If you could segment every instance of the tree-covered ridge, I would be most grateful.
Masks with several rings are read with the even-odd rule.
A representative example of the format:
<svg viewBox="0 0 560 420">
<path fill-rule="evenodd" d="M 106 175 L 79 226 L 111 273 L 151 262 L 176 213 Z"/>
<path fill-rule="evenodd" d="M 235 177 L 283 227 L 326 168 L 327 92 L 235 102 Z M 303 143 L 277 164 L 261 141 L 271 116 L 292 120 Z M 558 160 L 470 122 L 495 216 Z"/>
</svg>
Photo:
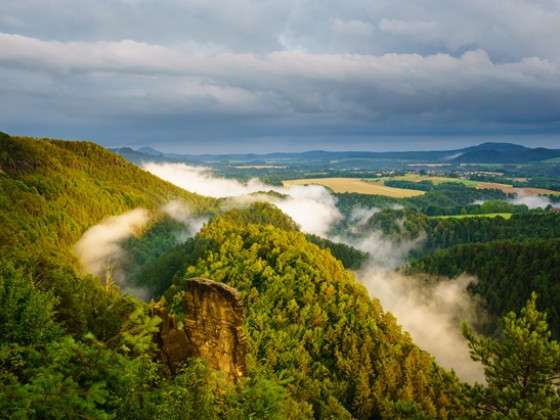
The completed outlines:
<svg viewBox="0 0 560 420">
<path fill-rule="evenodd" d="M 539 307 L 547 312 L 551 325 L 551 329 L 555 337 L 560 337 L 560 239 L 536 239 L 519 242 L 508 240 L 460 245 L 439 251 L 412 263 L 410 268 L 415 271 L 444 276 L 453 278 L 464 272 L 477 276 L 478 281 L 469 288 L 470 292 L 483 298 L 490 312 L 500 317 L 513 310 L 519 311 L 530 297 L 532 292 L 537 292 L 539 296 Z"/>
<path fill-rule="evenodd" d="M 406 181 L 390 181 L 387 185 L 398 187 L 417 189 L 417 185 L 421 185 L 419 189 L 425 190 L 427 194 L 406 198 L 394 198 L 381 196 L 352 193 L 342 193 L 336 194 L 338 201 L 337 206 L 343 214 L 350 214 L 353 208 L 357 206 L 369 208 L 373 207 L 384 208 L 392 208 L 399 207 L 417 211 L 430 216 L 460 214 L 464 212 L 473 213 L 496 212 L 486 208 L 482 204 L 472 204 L 477 201 L 498 200 L 505 200 L 509 196 L 500 190 L 484 189 L 478 189 L 459 183 L 448 183 L 434 184 L 430 181 L 418 183 Z"/>
<path fill-rule="evenodd" d="M 137 285 L 149 288 L 153 296 L 166 296 L 165 304 L 175 312 L 185 279 L 200 274 L 236 287 L 243 297 L 246 315 L 244 328 L 250 344 L 248 375 L 232 385 L 219 372 L 209 369 L 202 360 L 190 359 L 174 376 L 160 361 L 155 339 L 161 322 L 150 305 L 121 293 L 115 285 L 101 284 L 97 277 L 78 275 L 69 249 L 86 229 L 104 218 L 139 207 L 155 210 L 172 198 L 181 198 L 198 212 L 218 213 L 219 202 L 183 191 L 148 174 L 93 144 L 0 136 L 0 417 L 19 419 L 99 418 L 104 419 L 191 419 L 422 418 L 482 418 L 498 396 L 501 410 L 508 410 L 507 392 L 517 392 L 516 377 L 490 378 L 489 387 L 466 387 L 452 374 L 440 369 L 429 354 L 422 352 L 345 268 L 365 257 L 355 249 L 301 233 L 293 221 L 273 205 L 257 203 L 245 209 L 234 209 L 218 215 L 193 239 L 176 235 L 186 226 L 159 214 L 140 236 L 120 244 L 130 257 L 122 267 Z M 550 364 L 558 359 L 558 344 L 550 340 L 540 315 L 530 308 L 508 324 L 514 326 L 502 338 L 532 336 L 531 342 L 484 342 L 470 334 L 472 344 L 484 350 L 488 367 L 494 360 L 523 361 L 532 364 L 532 349 L 539 350 L 534 377 L 539 380 L 513 409 L 524 409 L 523 413 L 546 413 L 558 408 L 558 393 L 551 392 L 550 377 L 560 370 Z M 447 220 L 431 219 L 411 208 L 379 212 L 365 224 L 365 229 L 386 229 L 389 235 L 411 237 L 427 230 L 438 246 L 500 236 L 558 235 L 558 218 L 544 212 L 513 216 L 512 221 L 492 220 L 492 224 L 452 225 L 453 240 L 446 240 Z M 506 295 L 520 305 L 527 291 L 540 290 L 539 305 L 549 310 L 555 324 L 558 314 L 551 311 L 547 296 L 557 297 L 555 282 L 544 275 L 557 272 L 557 244 L 546 242 L 512 254 L 502 251 L 479 249 L 474 251 L 494 258 L 494 265 L 511 266 L 519 279 L 507 278 L 521 294 Z M 497 287 L 490 276 L 494 267 L 477 262 L 488 273 L 488 291 Z M 547 272 L 540 272 L 534 260 L 546 262 Z M 470 230 L 480 226 L 485 236 L 473 236 Z M 528 276 L 535 280 L 526 284 L 521 279 Z"/>
<path fill-rule="evenodd" d="M 120 157 L 93 143 L 14 137 L 2 134 L 0 140 L 0 253 L 5 256 L 14 254 L 21 259 L 35 258 L 51 254 L 61 254 L 68 258 L 70 248 L 80 237 L 86 229 L 108 216 L 122 213 L 137 207 L 155 209 L 173 198 L 181 198 L 195 210 L 209 209 L 215 201 L 182 190 L 144 171 Z"/>
<path fill-rule="evenodd" d="M 172 198 L 181 198 L 196 210 L 208 210 L 215 201 L 186 192 L 144 172 L 97 146 L 89 143 L 71 143 L 3 136 L 0 143 L 1 161 L 0 250 L 0 411 L 3 417 L 18 419 L 111 418 L 223 418 L 244 419 L 250 416 L 280 418 L 306 417 L 306 408 L 293 405 L 281 385 L 253 375 L 249 381 L 232 387 L 200 362 L 193 360 L 176 376 L 170 377 L 156 357 L 153 336 L 158 327 L 158 318 L 150 315 L 147 305 L 121 293 L 113 286 L 101 285 L 98 278 L 78 275 L 70 251 L 72 245 L 88 227 L 104 218 L 139 206 L 155 210 Z M 157 243 L 167 250 L 175 241 L 168 236 L 175 233 L 178 224 L 166 220 L 149 228 L 148 232 L 159 229 Z M 154 242 L 148 240 L 136 247 L 133 257 L 140 259 L 152 256 Z"/>
<path fill-rule="evenodd" d="M 560 214 L 556 212 L 536 211 L 527 213 L 515 214 L 508 220 L 501 217 L 491 218 L 474 217 L 472 218 L 428 219 L 426 225 L 426 240 L 424 244 L 424 251 L 427 252 L 464 243 L 470 243 L 485 242 L 497 240 L 518 240 L 546 238 L 560 238 Z"/>
<path fill-rule="evenodd" d="M 447 248 L 461 244 L 513 239 L 517 240 L 534 239 L 560 238 L 560 213 L 546 210 L 536 210 L 526 211 L 514 214 L 508 219 L 501 217 L 437 218 L 431 217 L 409 208 L 401 209 L 386 208 L 376 212 L 361 224 L 358 234 L 364 235 L 370 232 L 377 231 L 396 241 L 422 238 L 421 242 L 414 252 L 415 256 L 423 256 L 440 249 Z"/>
<path fill-rule="evenodd" d="M 85 334 L 70 334 L 56 319 L 56 297 L 38 288 L 35 279 L 7 263 L 0 262 L 0 301 L 3 305 L 0 320 L 0 417 L 12 419 L 70 419 L 77 418 L 100 419 L 228 419 L 243 420 L 249 418 L 294 419 L 309 418 L 309 410 L 291 399 L 282 386 L 257 374 L 238 384 L 230 384 L 220 373 L 209 370 L 203 360 L 191 359 L 175 376 L 170 376 L 158 361 L 153 335 L 158 330 L 159 318 L 149 315 L 147 307 L 136 302 L 135 307 L 113 336 L 103 338 L 90 331 Z"/>
<path fill-rule="evenodd" d="M 367 260 L 368 254 L 353 247 L 342 243 L 334 242 L 316 235 L 307 234 L 306 239 L 323 249 L 328 249 L 334 257 L 340 261 L 346 269 L 356 270 L 360 268 L 363 263 Z"/>
<path fill-rule="evenodd" d="M 263 371 L 268 376 L 285 382 L 290 394 L 299 401 L 311 404 L 317 418 L 375 418 L 397 416 L 447 417 L 454 409 L 453 401 L 458 384 L 456 378 L 438 368 L 432 357 L 415 346 L 390 314 L 384 313 L 377 300 L 370 299 L 365 289 L 330 253 L 307 241 L 303 233 L 278 228 L 280 213 L 267 224 L 263 218 L 257 223 L 238 224 L 239 214 L 232 217 L 227 213 L 214 219 L 196 236 L 193 256 L 186 269 L 184 279 L 196 276 L 207 277 L 233 286 L 241 292 L 246 313 L 246 329 L 250 350 L 248 364 L 251 371 Z M 178 280 L 164 296 L 171 306 L 180 301 L 183 280 Z M 256 210 L 250 208 L 242 211 L 249 215 Z"/>
</svg>

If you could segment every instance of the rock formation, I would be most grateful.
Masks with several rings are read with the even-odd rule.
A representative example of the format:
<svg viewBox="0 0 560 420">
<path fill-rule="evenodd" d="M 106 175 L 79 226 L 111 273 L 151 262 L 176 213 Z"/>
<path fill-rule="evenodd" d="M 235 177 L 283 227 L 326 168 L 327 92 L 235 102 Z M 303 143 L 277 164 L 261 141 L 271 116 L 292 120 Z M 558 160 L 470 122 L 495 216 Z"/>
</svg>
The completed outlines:
<svg viewBox="0 0 560 420">
<path fill-rule="evenodd" d="M 181 293 L 181 313 L 177 315 L 170 315 L 168 310 L 160 306 L 156 310 L 162 321 L 158 339 L 163 359 L 173 373 L 179 365 L 190 357 L 200 357 L 206 359 L 209 366 L 222 371 L 234 381 L 245 374 L 246 342 L 242 331 L 243 313 L 239 292 L 235 289 L 227 285 L 202 278 L 194 278 L 187 280 Z"/>
</svg>

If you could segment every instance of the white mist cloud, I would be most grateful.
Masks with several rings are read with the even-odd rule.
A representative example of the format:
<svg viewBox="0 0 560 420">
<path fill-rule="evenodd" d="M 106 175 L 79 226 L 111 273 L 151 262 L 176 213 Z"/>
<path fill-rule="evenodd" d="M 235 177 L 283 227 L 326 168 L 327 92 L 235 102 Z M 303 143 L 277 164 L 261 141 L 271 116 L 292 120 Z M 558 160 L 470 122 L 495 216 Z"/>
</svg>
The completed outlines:
<svg viewBox="0 0 560 420">
<path fill-rule="evenodd" d="M 106 280 L 110 278 L 117 283 L 126 291 L 139 297 L 144 297 L 144 293 L 138 289 L 127 287 L 125 273 L 119 268 L 125 253 L 120 244 L 124 240 L 139 232 L 149 221 L 150 215 L 147 210 L 139 208 L 121 215 L 110 217 L 86 231 L 73 248 L 78 257 L 84 271 Z"/>
<path fill-rule="evenodd" d="M 182 200 L 173 200 L 162 206 L 161 211 L 174 220 L 184 225 L 186 230 L 182 234 L 180 239 L 191 237 L 200 231 L 204 224 L 208 221 L 208 217 L 202 217 L 194 216 L 190 207 Z"/>
<path fill-rule="evenodd" d="M 255 201 L 267 201 L 276 205 L 296 222 L 304 232 L 326 236 L 331 226 L 342 218 L 336 206 L 336 199 L 324 188 L 320 186 L 295 186 L 288 188 L 278 187 L 267 185 L 256 179 L 252 179 L 245 183 L 235 180 L 215 176 L 209 168 L 191 166 L 180 163 L 144 163 L 143 168 L 157 176 L 189 191 L 213 197 L 220 198 L 229 197 L 233 200 L 226 205 L 237 206 L 246 205 Z M 285 195 L 285 199 L 262 194 L 253 197 L 247 196 L 258 192 L 267 192 L 272 191 Z"/>
<path fill-rule="evenodd" d="M 449 155 L 444 157 L 443 160 L 446 161 L 450 161 L 456 159 L 464 154 L 461 152 L 458 153 Z"/>
<path fill-rule="evenodd" d="M 419 245 L 425 238 L 421 235 L 418 239 L 407 241 L 391 241 L 380 232 L 372 232 L 361 238 L 337 237 L 333 240 L 344 242 L 369 254 L 369 258 L 364 267 L 357 272 L 357 277 L 366 287 L 372 296 L 379 299 L 384 309 L 394 314 L 402 327 L 409 332 L 414 342 L 435 357 L 438 363 L 444 367 L 453 369 L 464 380 L 471 382 L 484 380 L 483 370 L 480 364 L 471 360 L 467 343 L 462 335 L 461 326 L 462 321 L 473 322 L 476 314 L 480 315 L 480 309 L 465 289 L 471 282 L 476 280 L 472 277 L 462 276 L 451 281 L 442 281 L 432 284 L 418 277 L 404 275 L 396 269 L 403 264 L 410 251 Z M 367 214 L 362 209 L 357 214 Z"/>
<path fill-rule="evenodd" d="M 466 289 L 475 278 L 465 276 L 449 281 L 442 281 L 433 286 L 416 277 L 405 276 L 396 271 L 384 268 L 376 264 L 367 266 L 358 273 L 358 277 L 367 288 L 371 295 L 379 299 L 385 309 L 395 315 L 399 323 L 411 336 L 416 344 L 433 355 L 441 366 L 454 369 L 461 379 L 471 382 L 484 380 L 483 367 L 470 358 L 468 346 L 461 332 L 461 321 L 472 322 L 479 311 Z"/>
<path fill-rule="evenodd" d="M 519 205 L 526 205 L 529 209 L 544 208 L 548 206 L 553 204 L 549 198 L 536 195 L 532 195 L 520 194 L 513 199 L 509 200 L 512 204 Z"/>
<path fill-rule="evenodd" d="M 293 186 L 282 191 L 290 197 L 286 199 L 271 201 L 287 214 L 300 226 L 303 231 L 321 236 L 327 236 L 330 229 L 335 223 L 339 221 L 342 217 L 336 206 L 336 199 L 323 187 L 310 185 L 312 186 Z"/>
<path fill-rule="evenodd" d="M 359 233 L 359 229 L 363 227 L 372 216 L 381 210 L 377 208 L 370 208 L 358 206 L 352 208 L 349 219 L 349 222 L 352 227 L 353 233 Z"/>
<path fill-rule="evenodd" d="M 153 219 L 148 211 L 142 208 L 138 208 L 126 213 L 106 218 L 100 223 L 88 229 L 74 246 L 74 251 L 78 258 L 84 272 L 97 276 L 103 281 L 111 281 L 117 283 L 123 291 L 145 300 L 149 298 L 148 291 L 130 284 L 126 272 L 123 268 L 123 262 L 126 266 L 127 254 L 121 245 L 126 239 L 142 232 Z M 182 242 L 196 234 L 208 219 L 204 217 L 195 216 L 189 206 L 181 200 L 174 200 L 167 203 L 160 208 L 161 213 L 184 225 L 184 229 L 175 233 L 177 242 Z"/>
<path fill-rule="evenodd" d="M 155 163 L 149 162 L 143 164 L 143 168 L 149 172 L 182 188 L 189 191 L 203 195 L 217 198 L 232 197 L 263 191 L 267 191 L 274 188 L 266 186 L 257 179 L 251 179 L 245 184 L 233 179 L 222 178 L 214 176 L 210 168 L 185 165 L 181 163 Z"/>
<path fill-rule="evenodd" d="M 464 276 L 456 280 L 431 285 L 419 278 L 401 275 L 396 269 L 404 262 L 409 252 L 423 240 L 422 236 L 416 240 L 398 242 L 389 240 L 378 231 L 359 238 L 343 236 L 331 237 L 332 240 L 346 243 L 368 253 L 370 257 L 367 264 L 356 274 L 373 296 L 378 298 L 385 309 L 396 315 L 398 321 L 420 347 L 431 353 L 442 366 L 454 369 L 461 378 L 468 381 L 483 380 L 482 366 L 471 360 L 466 342 L 461 333 L 460 322 L 472 320 L 477 308 L 465 289 L 474 278 Z M 256 201 L 267 201 L 276 205 L 293 219 L 304 231 L 327 237 L 330 229 L 342 217 L 336 207 L 336 200 L 325 188 L 318 186 L 296 186 L 289 188 L 269 186 L 256 179 L 243 183 L 236 180 L 217 177 L 208 169 L 173 163 L 148 163 L 143 166 L 150 172 L 187 190 L 215 197 L 231 197 L 224 204 L 224 208 L 244 206 Z M 350 220 L 358 232 L 370 217 L 380 210 L 376 208 L 356 207 L 351 213 Z M 190 213 L 175 203 L 171 203 L 163 210 L 179 220 L 189 220 Z M 285 199 L 255 192 L 273 191 L 286 195 Z"/>
</svg>

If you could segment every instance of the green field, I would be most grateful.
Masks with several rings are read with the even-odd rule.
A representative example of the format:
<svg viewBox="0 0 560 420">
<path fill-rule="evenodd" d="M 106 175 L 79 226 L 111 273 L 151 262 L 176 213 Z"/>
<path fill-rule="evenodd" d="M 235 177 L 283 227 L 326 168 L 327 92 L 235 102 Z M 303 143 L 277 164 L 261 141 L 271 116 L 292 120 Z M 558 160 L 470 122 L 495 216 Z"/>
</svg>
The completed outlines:
<svg viewBox="0 0 560 420">
<path fill-rule="evenodd" d="M 464 214 L 452 215 L 434 216 L 430 217 L 432 218 L 447 219 L 452 218 L 461 219 L 466 218 L 481 217 L 492 218 L 497 217 L 501 217 L 505 219 L 510 219 L 512 215 L 512 213 L 489 213 L 485 214 Z"/>
</svg>

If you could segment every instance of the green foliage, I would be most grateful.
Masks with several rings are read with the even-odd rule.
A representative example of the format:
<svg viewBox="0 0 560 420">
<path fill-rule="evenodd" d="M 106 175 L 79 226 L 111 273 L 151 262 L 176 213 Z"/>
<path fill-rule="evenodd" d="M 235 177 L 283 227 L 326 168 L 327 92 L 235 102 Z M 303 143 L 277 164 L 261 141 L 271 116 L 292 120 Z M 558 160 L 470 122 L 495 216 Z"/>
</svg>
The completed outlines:
<svg viewBox="0 0 560 420">
<path fill-rule="evenodd" d="M 418 182 L 403 180 L 389 179 L 382 182 L 386 186 L 397 188 L 409 189 L 425 191 L 430 191 L 435 189 L 436 187 L 433 182 L 429 181 L 430 180 L 425 180 Z"/>
<path fill-rule="evenodd" d="M 344 267 L 357 268 L 366 255 L 352 248 L 299 232 L 295 223 L 273 205 L 257 203 L 244 210 L 234 209 L 214 218 L 195 238 L 182 243 L 178 234 L 183 227 L 168 219 L 160 219 L 139 237 L 122 244 L 131 258 L 124 267 L 133 281 L 156 297 L 165 293 L 169 303 L 181 295 L 183 279 L 200 275 L 230 284 L 241 292 L 245 309 L 245 330 L 249 344 L 248 375 L 233 385 L 199 359 L 190 359 L 174 377 L 158 362 L 155 336 L 161 319 L 150 315 L 150 307 L 89 276 L 78 276 L 71 248 L 86 229 L 108 217 L 140 206 L 153 211 L 171 199 L 181 198 L 197 213 L 215 213 L 220 202 L 183 191 L 147 173 L 93 143 L 17 138 L 0 133 L 0 416 L 10 418 L 188 419 L 417 418 L 455 418 L 465 414 L 460 399 L 463 388 L 454 376 L 439 368 L 431 356 L 417 348 L 395 322 Z M 470 416 L 479 416 L 490 407 L 499 406 L 504 417 L 553 418 L 558 409 L 558 348 L 532 300 L 520 317 L 508 315 L 500 341 L 481 339 L 468 332 L 474 355 L 487 365 L 488 385 L 469 388 Z M 404 210 L 386 209 L 367 220 L 365 230 L 380 230 L 395 238 L 414 238 L 427 231 L 427 250 L 500 238 L 559 237 L 559 215 L 532 212 L 516 215 L 509 221 L 431 220 L 425 214 L 448 214 L 453 211 L 504 211 L 504 202 L 489 202 L 472 209 L 468 204 L 476 199 L 503 198 L 500 193 L 474 190 L 457 184 L 436 186 L 425 184 L 427 194 L 419 198 L 399 199 L 339 194 L 339 207 L 348 214 L 353 205 L 387 207 L 400 202 Z M 486 297 L 497 313 L 516 306 L 535 288 L 543 295 L 539 304 L 548 309 L 555 329 L 559 322 L 557 276 L 558 242 L 546 242 L 475 245 L 418 263 L 422 270 L 455 274 L 468 268 L 482 279 L 473 291 Z M 495 267 L 510 267 L 511 275 Z"/>
<path fill-rule="evenodd" d="M 183 256 L 182 250 L 184 246 L 180 243 L 187 237 L 187 227 L 183 224 L 165 217 L 150 226 L 141 236 L 129 238 L 122 246 L 128 257 L 122 264 L 122 270 L 127 273 L 127 282 L 131 285 L 145 290 L 150 297 L 159 296 L 170 283 L 172 277 L 181 267 Z"/>
<path fill-rule="evenodd" d="M 268 223 L 240 225 L 232 221 L 238 220 L 240 210 L 236 210 L 235 218 L 231 218 L 227 213 L 211 221 L 196 237 L 193 247 L 202 246 L 189 261 L 185 277 L 202 276 L 234 286 L 241 292 L 245 308 L 246 328 L 250 350 L 248 362 L 250 369 L 260 368 L 270 373 L 268 379 L 286 379 L 290 395 L 302 403 L 311 403 L 316 417 L 322 418 L 350 416 L 365 418 L 395 415 L 397 401 L 416 403 L 419 411 L 433 417 L 445 417 L 452 408 L 452 398 L 457 381 L 437 367 L 431 357 L 414 346 L 407 335 L 402 333 L 391 315 L 383 313 L 378 301 L 369 299 L 366 291 L 342 265 L 327 252 L 308 242 L 302 233 L 279 229 Z M 182 280 L 178 280 L 166 294 L 166 301 L 171 302 L 183 292 Z M 247 217 L 257 212 L 253 206 L 245 210 Z"/>
<path fill-rule="evenodd" d="M 481 189 L 473 188 L 460 183 L 443 183 L 438 185 L 434 185 L 434 188 L 423 195 L 406 199 L 409 206 L 428 215 L 435 215 L 456 214 L 461 213 L 461 210 L 477 200 L 502 200 L 508 197 L 506 194 L 499 190 Z"/>
<path fill-rule="evenodd" d="M 157 410 L 158 418 L 172 420 L 195 419 L 216 419 L 221 417 L 225 408 L 224 396 L 232 392 L 228 383 L 216 372 L 212 372 L 202 360 L 193 359 L 163 388 L 161 402 Z"/>
<path fill-rule="evenodd" d="M 426 240 L 420 253 L 425 254 L 435 250 L 465 243 L 485 242 L 497 240 L 516 240 L 556 238 L 560 237 L 560 214 L 552 212 L 530 212 L 525 214 L 514 214 L 510 219 L 500 218 L 452 218 L 446 219 L 430 218 L 425 226 L 426 234 Z"/>
<path fill-rule="evenodd" d="M 156 258 L 151 258 L 142 266 L 136 271 L 131 279 L 135 284 L 147 291 L 150 297 L 157 298 L 161 296 L 169 286 L 176 274 L 185 270 L 187 262 L 194 251 L 195 253 L 199 248 L 195 249 L 192 238 L 182 244 L 177 245 L 162 255 Z"/>
<path fill-rule="evenodd" d="M 154 381 L 158 378 L 156 365 L 144 357 L 130 359 L 95 342 L 78 342 L 68 337 L 48 343 L 43 349 L 28 348 L 24 349 L 18 348 L 8 350 L 4 347 L 0 353 L 0 364 L 4 367 L 0 381 L 0 411 L 9 418 L 32 418 L 49 419 L 72 418 L 153 418 L 155 411 Z M 19 360 L 19 365 L 15 364 L 15 360 Z"/>
<path fill-rule="evenodd" d="M 124 364 L 133 363 L 89 337 L 83 342 L 79 342 L 68 336 L 63 336 L 63 329 L 56 323 L 54 309 L 56 301 L 51 294 L 40 290 L 29 276 L 8 263 L 0 263 L 0 304 L 2 308 L 0 315 L 0 413 L 9 418 L 71 418 L 81 416 L 99 418 L 112 418 L 107 414 L 119 406 L 115 396 L 123 385 L 121 378 Z"/>
<path fill-rule="evenodd" d="M 417 183 L 406 181 L 391 181 L 385 185 L 424 190 L 426 194 L 419 196 L 401 199 L 371 195 L 367 195 L 351 193 L 336 194 L 338 200 L 337 205 L 342 214 L 348 216 L 356 206 L 370 208 L 374 207 L 383 208 L 391 208 L 397 205 L 409 210 L 413 210 L 430 216 L 459 214 L 464 213 L 493 213 L 489 207 L 493 205 L 473 205 L 472 203 L 478 200 L 489 200 L 494 202 L 498 201 L 508 208 L 507 212 L 520 212 L 528 210 L 525 206 L 512 206 L 501 200 L 508 199 L 508 195 L 499 190 L 478 189 L 458 183 L 444 183 L 435 185 L 430 182 L 423 182 Z"/>
<path fill-rule="evenodd" d="M 502 241 L 475 244 L 461 245 L 437 252 L 411 264 L 411 270 L 444 276 L 455 277 L 464 272 L 475 275 L 479 281 L 469 287 L 470 292 L 483 298 L 487 308 L 494 315 L 501 316 L 513 310 L 519 311 L 530 296 L 532 291 L 536 291 L 541 297 L 539 301 L 540 307 L 548 312 L 554 337 L 560 337 L 560 268 L 560 239 L 548 239 L 550 240 Z"/>
<path fill-rule="evenodd" d="M 172 199 L 181 198 L 196 211 L 213 207 L 214 200 L 184 191 L 146 172 L 95 144 L 86 142 L 69 142 L 45 139 L 39 140 L 29 138 L 1 136 L 0 143 L 0 253 L 6 257 L 15 257 L 18 262 L 54 255 L 61 255 L 67 263 L 72 263 L 71 247 L 89 227 L 100 222 L 104 217 L 122 213 L 137 207 L 155 209 Z"/>
<path fill-rule="evenodd" d="M 237 393 L 232 395 L 229 402 L 230 407 L 225 417 L 229 419 L 236 419 L 240 420 L 249 419 L 268 419 L 272 420 L 305 419 L 313 419 L 311 407 L 307 404 L 303 403 L 299 403 L 290 397 L 285 387 L 273 380 L 264 378 L 257 375 L 244 383 L 242 388 Z"/>
<path fill-rule="evenodd" d="M 485 368 L 486 386 L 477 385 L 471 388 L 468 393 L 470 410 L 468 414 L 470 418 L 491 419 L 560 419 L 560 343 L 552 340 L 545 314 L 538 311 L 536 307 L 536 297 L 534 293 L 518 317 L 513 311 L 503 318 L 502 336 L 498 339 L 477 337 L 469 328 L 465 327 L 464 334 L 468 341 L 473 359 L 481 362 Z"/>
<path fill-rule="evenodd" d="M 408 240 L 416 238 L 423 233 L 426 228 L 427 218 L 421 214 L 415 211 L 406 209 L 383 209 L 383 210 L 371 216 L 365 224 L 364 231 L 380 231 L 385 235 L 391 237 L 395 240 L 400 240 L 404 239 Z"/>
<path fill-rule="evenodd" d="M 60 335 L 61 331 L 54 321 L 54 308 L 56 301 L 50 293 L 39 291 L 29 277 L 14 268 L 11 263 L 0 262 L 0 343 L 10 343 L 23 345 L 36 344 L 42 344 Z"/>
<path fill-rule="evenodd" d="M 343 266 L 348 269 L 355 270 L 359 269 L 363 263 L 367 260 L 368 254 L 343 243 L 337 243 L 315 235 L 309 234 L 305 237 L 308 241 L 317 245 L 323 249 L 328 249 L 335 258 L 342 262 Z"/>
<path fill-rule="evenodd" d="M 99 340 L 106 341 L 119 333 L 122 324 L 128 317 L 138 303 L 132 298 L 122 294 L 114 287 L 103 287 L 98 278 L 91 276 L 77 276 L 73 270 L 58 259 L 41 259 L 37 260 L 36 264 L 26 269 L 34 280 L 37 287 L 56 296 L 55 315 L 55 320 L 62 325 L 67 333 L 79 338 L 90 332 Z"/>
<path fill-rule="evenodd" d="M 354 208 L 358 207 L 369 208 L 375 207 L 378 208 L 385 208 L 396 205 L 402 205 L 403 199 L 389 197 L 376 195 L 368 195 L 356 193 L 339 193 L 335 195 L 337 199 L 337 207 L 343 215 L 349 216 Z"/>
<path fill-rule="evenodd" d="M 119 337 L 121 351 L 126 354 L 139 356 L 150 353 L 155 354 L 157 350 L 157 346 L 154 340 L 154 335 L 158 332 L 161 321 L 160 317 L 150 316 L 144 306 L 138 306 L 130 315 L 127 321 L 122 328 Z"/>
<path fill-rule="evenodd" d="M 274 226 L 274 227 L 288 231 L 297 231 L 298 227 L 290 217 L 286 215 L 277 207 L 268 203 L 258 202 L 251 205 L 249 211 L 245 209 L 233 209 L 228 211 L 221 216 L 222 219 L 230 223 L 240 226 L 252 224 L 258 224 Z"/>
</svg>

